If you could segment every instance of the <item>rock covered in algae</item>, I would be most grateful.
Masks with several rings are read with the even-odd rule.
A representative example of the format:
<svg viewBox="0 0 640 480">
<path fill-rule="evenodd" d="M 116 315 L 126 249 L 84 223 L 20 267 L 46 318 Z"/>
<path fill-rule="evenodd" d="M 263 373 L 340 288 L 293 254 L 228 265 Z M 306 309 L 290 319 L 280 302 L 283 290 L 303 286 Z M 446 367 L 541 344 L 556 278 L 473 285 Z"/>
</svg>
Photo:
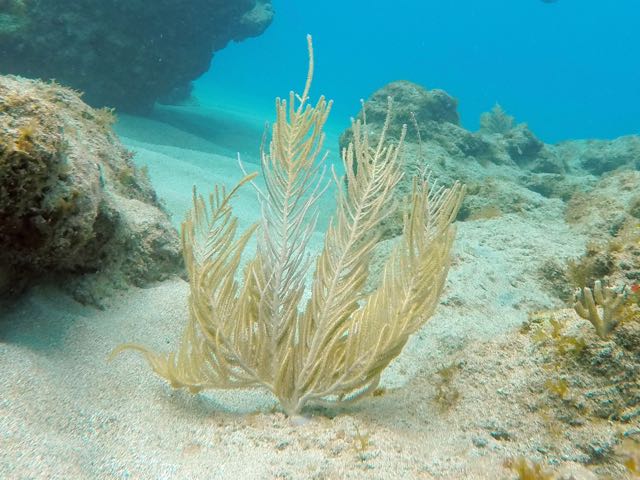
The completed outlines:
<svg viewBox="0 0 640 480">
<path fill-rule="evenodd" d="M 144 284 L 164 277 L 179 269 L 180 259 L 178 237 L 144 173 L 132 164 L 132 153 L 124 148 L 110 126 L 116 118 L 110 110 L 95 110 L 85 104 L 78 93 L 55 84 L 6 76 L 0 78 L 0 294 L 13 295 L 43 276 L 61 275 L 82 300 L 99 304 L 99 290 L 106 285 Z"/>
</svg>

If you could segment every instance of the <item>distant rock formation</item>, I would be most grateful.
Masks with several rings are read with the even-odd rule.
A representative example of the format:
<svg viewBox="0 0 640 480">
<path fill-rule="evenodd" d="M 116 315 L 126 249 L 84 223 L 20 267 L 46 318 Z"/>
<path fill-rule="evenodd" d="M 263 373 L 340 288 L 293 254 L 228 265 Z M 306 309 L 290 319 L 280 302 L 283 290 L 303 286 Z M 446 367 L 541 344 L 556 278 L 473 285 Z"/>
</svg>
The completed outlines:
<svg viewBox="0 0 640 480">
<path fill-rule="evenodd" d="M 458 104 L 457 100 L 444 91 L 436 89 L 428 90 L 417 84 L 402 80 L 389 83 L 373 93 L 366 103 L 366 117 L 369 124 L 375 126 L 380 126 L 385 122 L 388 106 L 388 99 L 393 98 L 393 120 L 389 126 L 388 136 L 398 138 L 403 124 L 408 125 L 407 136 L 408 141 L 418 141 L 418 133 L 415 127 L 419 126 L 421 135 L 425 135 L 425 131 L 440 124 L 446 123 L 457 127 L 461 121 L 457 110 Z M 346 145 L 352 136 L 349 128 L 340 140 L 341 147 Z M 362 111 L 358 117 L 362 118 Z"/>
<path fill-rule="evenodd" d="M 21 75 L 33 78 L 51 79 L 85 92 L 84 100 L 93 106 L 107 106 L 132 112 L 143 112 L 151 108 L 155 100 L 181 90 L 188 92 L 187 84 L 208 70 L 213 52 L 225 47 L 232 40 L 237 41 L 261 34 L 271 22 L 273 15 L 271 0 L 111 0 L 43 0 L 28 3 L 23 0 L 8 0 L 0 3 L 0 73 Z"/>
<path fill-rule="evenodd" d="M 61 279 L 61 284 L 83 302 L 100 305 L 102 295 L 118 286 L 141 285 L 167 277 L 181 269 L 181 258 L 177 233 L 162 209 L 145 174 L 131 162 L 132 154 L 123 147 L 111 128 L 114 116 L 110 109 L 94 110 L 81 101 L 76 92 L 58 85 L 9 76 L 0 77 L 0 297 L 14 297 L 29 285 L 45 277 Z"/>
<path fill-rule="evenodd" d="M 410 191 L 413 176 L 422 172 L 428 167 L 443 184 L 450 185 L 455 179 L 467 184 L 467 194 L 459 215 L 460 219 L 486 218 L 532 210 L 540 206 L 545 197 L 568 201 L 594 185 L 600 177 L 616 170 L 631 171 L 640 169 L 640 136 L 629 136 L 611 140 L 573 140 L 554 145 L 545 144 L 523 123 L 518 124 L 499 107 L 483 115 L 479 132 L 472 132 L 460 126 L 456 100 L 443 90 L 431 90 L 407 81 L 397 81 L 381 87 L 365 103 L 366 118 L 369 130 L 375 133 L 382 129 L 389 97 L 393 97 L 393 119 L 389 132 L 390 136 L 398 138 L 403 123 L 407 125 L 403 170 L 407 173 L 397 188 L 398 202 Z M 383 225 L 382 238 L 394 237 L 400 233 L 402 218 L 388 218 Z M 346 146 L 352 135 L 349 127 L 340 138 L 341 149 Z M 361 111 L 356 118 L 364 118 Z"/>
</svg>

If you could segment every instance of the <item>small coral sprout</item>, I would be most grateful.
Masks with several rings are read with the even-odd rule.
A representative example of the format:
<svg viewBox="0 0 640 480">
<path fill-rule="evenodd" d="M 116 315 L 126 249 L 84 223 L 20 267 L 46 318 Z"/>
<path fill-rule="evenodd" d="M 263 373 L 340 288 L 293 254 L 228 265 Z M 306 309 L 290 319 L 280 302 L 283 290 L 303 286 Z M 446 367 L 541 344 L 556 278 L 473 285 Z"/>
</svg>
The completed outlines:
<svg viewBox="0 0 640 480">
<path fill-rule="evenodd" d="M 627 438 L 620 444 L 616 450 L 616 453 L 625 468 L 636 477 L 640 478 L 640 443 Z"/>
<path fill-rule="evenodd" d="M 508 460 L 504 464 L 506 468 L 508 468 L 517 474 L 519 480 L 553 480 L 554 478 L 553 474 L 543 468 L 543 466 L 538 463 L 533 462 L 521 456 L 517 458 Z"/>
<path fill-rule="evenodd" d="M 619 314 L 625 299 L 625 288 L 620 292 L 608 287 L 602 285 L 601 280 L 595 281 L 593 292 L 590 288 L 585 287 L 576 293 L 576 300 L 574 304 L 575 311 L 583 318 L 588 320 L 594 325 L 597 335 L 601 338 L 606 338 L 615 328 L 619 324 L 622 317 Z"/>
<path fill-rule="evenodd" d="M 513 116 L 508 115 L 500 105 L 496 103 L 490 112 L 483 113 L 480 118 L 480 132 L 488 134 L 505 134 L 514 128 L 515 124 Z"/>
<path fill-rule="evenodd" d="M 361 461 L 366 459 L 366 454 L 371 445 L 369 432 L 361 432 L 356 424 L 355 426 L 356 433 L 353 437 L 353 446 Z"/>
</svg>

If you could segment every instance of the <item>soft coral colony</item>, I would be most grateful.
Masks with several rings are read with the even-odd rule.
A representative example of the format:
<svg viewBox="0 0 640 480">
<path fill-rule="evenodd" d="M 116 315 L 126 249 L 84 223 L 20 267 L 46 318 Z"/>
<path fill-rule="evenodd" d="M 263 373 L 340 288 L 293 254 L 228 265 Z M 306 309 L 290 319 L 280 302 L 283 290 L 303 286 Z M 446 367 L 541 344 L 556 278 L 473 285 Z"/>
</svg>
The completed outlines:
<svg viewBox="0 0 640 480">
<path fill-rule="evenodd" d="M 299 414 L 306 405 L 336 405 L 352 402 L 373 393 L 383 371 L 400 352 L 411 335 L 433 314 L 446 279 L 455 231 L 453 224 L 465 190 L 461 184 L 434 188 L 425 176 L 415 178 L 405 206 L 392 201 L 392 194 L 402 175 L 399 164 L 405 132 L 395 144 L 386 139 L 391 119 L 391 101 L 384 128 L 376 142 L 370 136 L 365 122 L 353 121 L 353 140 L 342 153 L 346 174 L 342 180 L 332 171 L 337 193 L 337 209 L 325 236 L 324 247 L 316 260 L 309 298 L 303 306 L 305 279 L 312 264 L 308 249 L 318 214 L 317 201 L 326 188 L 323 150 L 323 129 L 332 104 L 321 97 L 313 107 L 308 98 L 313 72 L 313 49 L 309 36 L 309 70 L 303 94 L 276 100 L 276 117 L 268 147 L 262 148 L 261 167 L 265 188 L 255 187 L 262 206 L 262 220 L 240 235 L 230 203 L 239 188 L 255 179 L 249 174 L 230 192 L 218 186 L 207 200 L 194 192 L 193 207 L 182 226 L 182 245 L 190 282 L 189 319 L 176 352 L 160 354 L 138 344 L 121 344 L 113 354 L 129 349 L 141 351 L 153 370 L 176 388 L 183 387 L 194 393 L 206 389 L 262 386 L 273 393 L 289 416 Z M 400 209 L 405 212 L 403 233 L 386 262 L 379 284 L 370 294 L 364 291 L 381 222 Z M 252 235 L 259 235 L 257 251 L 244 269 L 241 283 L 238 279 L 242 255 Z"/>
</svg>

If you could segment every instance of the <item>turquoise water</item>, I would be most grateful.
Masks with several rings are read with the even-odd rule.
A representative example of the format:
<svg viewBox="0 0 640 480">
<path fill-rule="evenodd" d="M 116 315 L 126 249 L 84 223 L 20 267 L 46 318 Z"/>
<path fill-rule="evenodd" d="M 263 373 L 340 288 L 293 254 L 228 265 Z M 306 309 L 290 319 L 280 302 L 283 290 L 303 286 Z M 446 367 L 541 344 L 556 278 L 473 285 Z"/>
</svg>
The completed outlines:
<svg viewBox="0 0 640 480">
<path fill-rule="evenodd" d="M 373 0 L 302 2 L 274 0 L 275 15 L 273 24 L 260 37 L 230 45 L 214 57 L 211 70 L 196 83 L 196 92 L 203 103 L 227 104 L 271 115 L 273 95 L 285 95 L 293 87 L 301 90 L 306 70 L 306 33 L 314 35 L 317 71 L 314 93 L 323 94 L 336 100 L 329 130 L 342 130 L 359 107 L 359 101 L 390 81 L 407 78 L 428 88 L 441 88 L 458 98 L 463 125 L 470 129 L 477 129 L 479 115 L 498 102 L 519 121 L 527 122 L 535 133 L 548 143 L 571 138 L 611 138 L 640 131 L 640 65 L 637 48 L 640 43 L 640 2 L 633 0 L 598 1 L 594 0 L 559 0 L 553 4 L 538 0 L 471 0 L 449 1 L 399 0 L 392 2 Z"/>
</svg>

